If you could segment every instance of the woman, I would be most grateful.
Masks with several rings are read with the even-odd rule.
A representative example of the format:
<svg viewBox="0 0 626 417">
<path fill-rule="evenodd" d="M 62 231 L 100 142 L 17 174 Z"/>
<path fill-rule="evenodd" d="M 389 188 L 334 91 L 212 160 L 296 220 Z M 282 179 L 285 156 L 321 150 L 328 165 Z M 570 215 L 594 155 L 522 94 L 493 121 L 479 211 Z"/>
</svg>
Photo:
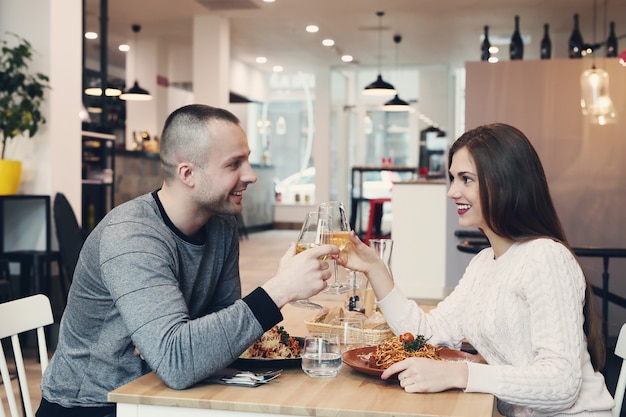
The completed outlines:
<svg viewBox="0 0 626 417">
<path fill-rule="evenodd" d="M 408 332 L 430 338 L 429 343 L 459 349 L 464 338 L 470 342 L 488 363 L 443 362 L 420 358 L 410 358 L 389 367 L 381 376 L 385 380 L 395 374 L 406 392 L 435 392 L 456 388 L 471 392 L 493 393 L 498 399 L 498 410 L 505 415 L 580 415 L 609 416 L 613 403 L 600 371 L 604 362 L 604 350 L 597 317 L 594 312 L 590 287 L 567 242 L 551 199 L 542 165 L 529 140 L 516 128 L 503 124 L 490 124 L 466 132 L 452 146 L 449 152 L 449 197 L 456 203 L 460 226 L 478 228 L 485 234 L 491 245 L 473 258 L 454 291 L 426 315 L 415 302 L 406 298 L 395 285 L 385 266 L 373 251 L 352 234 L 354 249 L 343 263 L 349 269 L 362 271 L 369 279 L 379 301 L 378 305 L 396 334 Z"/>
</svg>

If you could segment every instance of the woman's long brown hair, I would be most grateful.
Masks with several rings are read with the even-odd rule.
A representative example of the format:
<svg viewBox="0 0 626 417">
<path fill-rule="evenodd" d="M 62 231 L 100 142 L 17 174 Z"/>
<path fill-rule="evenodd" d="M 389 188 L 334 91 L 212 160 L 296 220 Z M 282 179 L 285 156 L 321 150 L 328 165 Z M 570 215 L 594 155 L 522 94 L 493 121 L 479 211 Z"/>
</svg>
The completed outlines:
<svg viewBox="0 0 626 417">
<path fill-rule="evenodd" d="M 490 124 L 476 128 L 465 133 L 450 147 L 448 158 L 450 168 L 454 153 L 462 148 L 466 148 L 473 159 L 476 166 L 480 190 L 480 201 L 482 208 L 482 214 L 489 228 L 497 235 L 518 241 L 522 241 L 540 237 L 551 238 L 560 242 L 571 251 L 553 203 L 542 164 L 534 148 L 526 136 L 516 128 L 505 124 Z M 583 312 L 585 321 L 583 327 L 587 340 L 587 346 L 595 370 L 603 369 L 605 361 L 605 352 L 601 329 L 591 285 L 585 275 L 586 288 Z"/>
</svg>

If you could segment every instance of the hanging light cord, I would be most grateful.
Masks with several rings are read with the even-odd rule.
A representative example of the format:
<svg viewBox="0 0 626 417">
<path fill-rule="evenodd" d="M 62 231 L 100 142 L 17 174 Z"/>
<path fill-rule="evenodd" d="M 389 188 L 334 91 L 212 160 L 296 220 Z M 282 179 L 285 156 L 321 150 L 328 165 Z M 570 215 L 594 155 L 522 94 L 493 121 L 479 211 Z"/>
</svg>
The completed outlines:
<svg viewBox="0 0 626 417">
<path fill-rule="evenodd" d="M 135 70 L 135 79 L 138 79 L 138 60 L 137 56 L 138 46 L 138 34 L 142 27 L 138 24 L 133 24 L 132 27 L 132 32 L 133 30 L 135 37 L 134 54 L 134 58 L 135 64 L 134 62 Z"/>
<path fill-rule="evenodd" d="M 395 69 L 397 74 L 398 68 L 398 64 L 399 58 L 398 60 L 399 52 L 399 43 L 400 43 L 402 39 L 401 35 L 394 35 L 394 41 L 396 45 L 395 56 Z"/>
<path fill-rule="evenodd" d="M 384 12 L 383 11 L 379 11 L 378 10 L 377 15 L 379 17 L 378 34 L 378 74 L 381 75 L 382 73 L 382 65 L 381 61 L 382 49 L 382 17 L 384 16 Z"/>
</svg>

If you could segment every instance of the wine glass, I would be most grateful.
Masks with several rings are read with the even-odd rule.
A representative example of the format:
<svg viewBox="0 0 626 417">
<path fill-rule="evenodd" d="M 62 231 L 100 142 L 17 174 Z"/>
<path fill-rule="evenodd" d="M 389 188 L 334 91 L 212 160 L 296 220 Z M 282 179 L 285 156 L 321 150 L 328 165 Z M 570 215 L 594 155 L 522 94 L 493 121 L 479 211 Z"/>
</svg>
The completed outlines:
<svg viewBox="0 0 626 417">
<path fill-rule="evenodd" d="M 327 225 L 328 219 L 320 217 L 318 212 L 314 211 L 307 213 L 296 243 L 296 254 L 300 253 L 308 249 L 325 243 L 323 239 L 328 239 L 328 233 L 323 233 Z M 311 309 L 322 309 L 323 307 L 317 303 L 311 302 L 308 298 L 292 301 L 290 304 L 301 307 Z"/>
<path fill-rule="evenodd" d="M 369 246 L 372 247 L 385 264 L 391 276 L 393 277 L 391 270 L 391 258 L 393 246 L 393 240 L 388 238 L 386 239 L 369 239 Z M 375 309 L 375 297 L 370 283 L 368 279 L 365 291 L 365 299 L 364 303 L 366 316 L 370 317 L 373 313 Z"/>
<path fill-rule="evenodd" d="M 341 250 L 344 250 L 350 243 L 350 225 L 347 219 L 345 207 L 342 202 L 337 201 L 323 202 L 319 206 L 319 214 L 321 218 L 328 219 L 328 224 L 330 231 L 330 242 Z M 334 294 L 339 294 L 348 292 L 350 288 L 346 283 L 339 282 L 338 273 L 338 266 L 336 258 L 334 261 L 334 272 L 335 278 L 333 283 L 329 284 L 323 292 Z"/>
</svg>

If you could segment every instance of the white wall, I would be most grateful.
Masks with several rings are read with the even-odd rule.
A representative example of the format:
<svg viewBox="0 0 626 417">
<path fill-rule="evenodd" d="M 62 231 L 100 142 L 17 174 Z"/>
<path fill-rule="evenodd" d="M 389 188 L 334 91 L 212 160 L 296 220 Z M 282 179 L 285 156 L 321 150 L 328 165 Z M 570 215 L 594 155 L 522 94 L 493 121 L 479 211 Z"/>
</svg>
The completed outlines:
<svg viewBox="0 0 626 417">
<path fill-rule="evenodd" d="M 492 65 L 485 63 L 467 63 L 466 68 L 466 128 L 470 129 L 479 125 L 497 121 L 511 124 L 522 130 L 535 146 L 542 160 L 555 205 L 571 245 L 582 247 L 590 246 L 626 248 L 626 212 L 624 208 L 626 141 L 624 135 L 626 124 L 626 69 L 618 64 L 616 59 L 601 59 L 595 64 L 609 73 L 611 96 L 618 114 L 618 122 L 613 125 L 601 126 L 589 124 L 583 117 L 580 108 L 580 76 L 584 70 L 591 68 L 592 62 L 589 58 L 584 60 L 508 61 Z M 626 293 L 625 275 L 626 259 L 613 259 L 610 263 L 610 287 L 617 295 Z M 583 259 L 589 279 L 596 285 L 601 285 L 602 262 Z M 615 334 L 626 319 L 625 309 L 610 307 L 610 334 Z"/>
<path fill-rule="evenodd" d="M 31 71 L 42 72 L 50 77 L 51 90 L 47 91 L 43 111 L 47 122 L 33 139 L 16 138 L 7 151 L 9 158 L 22 160 L 24 172 L 19 194 L 47 194 L 52 196 L 59 191 L 64 192 L 75 210 L 80 214 L 81 186 L 81 144 L 79 112 L 81 108 L 82 69 L 82 4 L 80 0 L 67 0 L 61 3 L 50 0 L 0 0 L 0 37 L 7 38 L 6 32 L 13 32 L 28 40 L 36 51 L 31 67 Z M 33 243 L 40 238 L 33 236 Z"/>
</svg>

